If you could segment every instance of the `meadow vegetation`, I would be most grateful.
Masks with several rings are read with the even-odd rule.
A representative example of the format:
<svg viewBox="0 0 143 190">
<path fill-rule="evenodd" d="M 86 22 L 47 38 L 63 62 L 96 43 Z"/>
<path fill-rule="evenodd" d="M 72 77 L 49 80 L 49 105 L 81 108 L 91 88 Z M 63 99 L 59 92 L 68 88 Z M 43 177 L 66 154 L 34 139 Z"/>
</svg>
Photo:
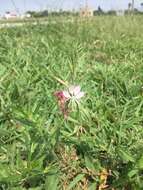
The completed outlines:
<svg viewBox="0 0 143 190">
<path fill-rule="evenodd" d="M 17 28 L 1 29 L 0 32 L 0 190 L 6 190 L 101 190 L 105 189 L 110 190 L 143 190 L 143 31 L 143 21 L 142 16 L 128 17 L 122 17 L 102 16 L 89 20 L 81 20 L 76 18 L 74 23 L 66 22 L 48 23 L 47 25 L 25 26 Z M 70 112 L 66 120 L 63 116 L 59 108 L 57 100 L 54 94 L 57 91 L 66 89 L 71 85 L 80 85 L 85 94 L 77 104 L 73 102 L 69 106 Z"/>
</svg>

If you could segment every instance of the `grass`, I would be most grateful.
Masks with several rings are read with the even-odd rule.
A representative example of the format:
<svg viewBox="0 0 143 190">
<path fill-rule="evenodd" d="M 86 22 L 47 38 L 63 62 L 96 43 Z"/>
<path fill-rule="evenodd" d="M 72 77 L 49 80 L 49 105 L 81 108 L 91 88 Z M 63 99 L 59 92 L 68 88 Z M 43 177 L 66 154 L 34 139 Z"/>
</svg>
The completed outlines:
<svg viewBox="0 0 143 190">
<path fill-rule="evenodd" d="M 52 20 L 54 22 L 58 22 L 60 19 L 63 23 L 63 21 L 68 21 L 73 19 L 73 17 L 71 16 L 66 16 L 68 17 L 62 16 L 53 16 L 49 15 L 48 17 L 41 17 L 33 18 L 35 17 L 21 19 L 21 18 L 4 19 L 0 19 L 0 24 L 7 24 L 5 25 L 10 24 L 17 24 L 21 23 L 26 24 L 30 23 L 29 24 L 33 23 L 37 22 L 35 23 L 50 22 Z"/>
<path fill-rule="evenodd" d="M 62 23 L 32 26 L 0 30 L 0 189 L 5 190 L 72 190 L 100 190 L 104 189 L 129 190 L 136 190 L 143 189 L 143 74 L 143 58 L 142 54 L 143 40 L 143 21 L 142 17 L 137 16 L 135 17 L 97 17 L 91 20 L 79 20 L 72 23 Z M 77 84 L 81 86 L 86 95 L 69 115 L 67 120 L 64 119 L 58 107 L 56 98 L 53 95 L 55 91 L 66 89 L 65 83 L 69 85 L 72 84 Z"/>
</svg>

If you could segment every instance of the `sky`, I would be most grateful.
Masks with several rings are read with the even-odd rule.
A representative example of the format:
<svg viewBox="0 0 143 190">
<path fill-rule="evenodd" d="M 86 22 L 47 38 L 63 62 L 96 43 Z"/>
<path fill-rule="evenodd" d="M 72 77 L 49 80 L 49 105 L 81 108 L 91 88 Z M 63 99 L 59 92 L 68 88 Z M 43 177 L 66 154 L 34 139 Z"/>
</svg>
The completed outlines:
<svg viewBox="0 0 143 190">
<path fill-rule="evenodd" d="M 1 15 L 5 13 L 7 11 L 11 11 L 15 12 L 17 11 L 21 13 L 25 12 L 28 10 L 42 10 L 46 9 L 51 10 L 55 10 L 62 9 L 67 10 L 78 9 L 84 5 L 85 4 L 85 0 L 0 0 L 0 13 Z M 130 0 L 88 0 L 89 7 L 94 8 L 92 9 L 97 9 L 98 6 L 105 10 L 114 9 L 125 9 L 128 7 L 128 3 L 132 1 Z M 140 5 L 143 1 L 143 0 L 135 0 L 135 7 L 139 9 L 142 7 Z"/>
</svg>

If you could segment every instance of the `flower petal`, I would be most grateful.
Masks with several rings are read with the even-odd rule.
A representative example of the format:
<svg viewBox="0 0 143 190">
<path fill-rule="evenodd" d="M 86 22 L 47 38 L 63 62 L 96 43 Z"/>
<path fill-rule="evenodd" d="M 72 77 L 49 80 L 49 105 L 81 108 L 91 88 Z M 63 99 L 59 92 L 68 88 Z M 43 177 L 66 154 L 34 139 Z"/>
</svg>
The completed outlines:
<svg viewBox="0 0 143 190">
<path fill-rule="evenodd" d="M 55 95 L 56 97 L 59 101 L 63 99 L 64 97 L 63 92 L 62 91 L 58 91 L 54 93 L 54 97 Z"/>
<path fill-rule="evenodd" d="M 74 92 L 73 93 L 75 96 L 79 94 L 81 89 L 81 87 L 79 86 L 75 86 L 74 88 Z"/>
<path fill-rule="evenodd" d="M 64 97 L 70 99 L 68 98 L 72 98 L 71 97 L 68 91 L 63 91 L 63 93 Z"/>
<path fill-rule="evenodd" d="M 84 92 L 79 92 L 75 97 L 77 100 L 83 97 L 85 94 Z"/>
<path fill-rule="evenodd" d="M 74 92 L 75 86 L 70 86 L 68 90 L 71 95 L 74 95 Z"/>
</svg>

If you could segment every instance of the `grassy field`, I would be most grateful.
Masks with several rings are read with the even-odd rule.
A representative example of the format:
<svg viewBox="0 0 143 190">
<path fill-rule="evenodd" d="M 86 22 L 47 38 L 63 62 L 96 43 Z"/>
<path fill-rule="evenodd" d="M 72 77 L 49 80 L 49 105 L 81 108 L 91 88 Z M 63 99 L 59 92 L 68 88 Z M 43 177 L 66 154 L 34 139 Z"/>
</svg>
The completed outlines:
<svg viewBox="0 0 143 190">
<path fill-rule="evenodd" d="M 43 17 L 39 18 L 41 17 L 33 18 L 35 17 L 20 19 L 20 18 L 4 19 L 0 19 L 0 24 L 16 24 L 21 23 L 25 24 L 23 23 L 27 24 L 26 23 L 28 24 L 36 22 L 38 23 L 43 22 L 47 22 L 54 21 L 54 22 L 71 20 L 73 19 L 73 16 L 66 16 L 68 17 L 62 16 L 53 16 L 49 15 L 48 17 Z"/>
<path fill-rule="evenodd" d="M 110 190 L 143 190 L 143 31 L 143 17 L 106 17 L 97 17 L 92 20 L 77 20 L 73 23 L 62 23 L 43 25 L 31 26 L 7 29 L 0 29 L 0 190 L 101 190 L 105 189 Z M 79 85 L 85 94 L 81 99 L 71 98 L 63 105 L 58 97 L 55 96 L 55 92 L 66 90 L 72 85 Z M 65 118 L 61 107 L 61 103 L 68 113 Z"/>
</svg>

